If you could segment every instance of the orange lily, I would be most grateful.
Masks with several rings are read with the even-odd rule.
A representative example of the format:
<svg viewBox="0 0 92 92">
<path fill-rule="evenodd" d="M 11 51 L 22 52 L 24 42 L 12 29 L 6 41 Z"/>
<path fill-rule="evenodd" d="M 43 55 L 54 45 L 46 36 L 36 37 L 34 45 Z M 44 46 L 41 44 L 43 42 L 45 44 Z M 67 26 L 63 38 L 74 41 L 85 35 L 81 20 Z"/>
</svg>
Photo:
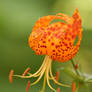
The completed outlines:
<svg viewBox="0 0 92 92">
<path fill-rule="evenodd" d="M 25 74 L 28 74 L 28 76 L 24 75 L 25 76 L 17 75 L 12 75 L 15 76 L 23 78 L 39 77 L 35 82 L 30 85 L 33 85 L 39 82 L 39 81 L 42 77 L 44 74 L 44 79 L 43 86 L 42 90 L 39 92 L 44 92 L 45 88 L 46 80 L 48 85 L 52 90 L 56 92 L 56 91 L 50 84 L 50 79 L 54 81 L 57 84 L 63 86 L 69 87 L 69 85 L 62 84 L 57 81 L 53 75 L 52 72 L 51 66 L 52 60 L 62 62 L 66 62 L 70 60 L 75 56 L 79 49 L 82 36 L 82 35 L 81 18 L 79 14 L 78 9 L 76 9 L 72 17 L 70 17 L 64 14 L 60 13 L 59 13 L 56 15 L 49 15 L 41 18 L 37 20 L 36 24 L 35 25 L 29 38 L 29 46 L 34 50 L 37 55 L 46 55 L 46 56 L 41 67 L 40 68 L 37 72 L 33 74 L 29 73 L 29 71 Z M 52 21 L 56 19 L 63 20 L 65 21 L 65 23 L 61 22 L 55 22 L 51 24 Z M 74 45 L 75 40 L 78 35 L 78 40 L 76 44 Z"/>
<path fill-rule="evenodd" d="M 76 54 L 80 46 L 81 39 L 82 35 L 81 20 L 81 18 L 77 9 L 76 9 L 72 17 L 66 16 L 68 15 L 62 14 L 60 13 L 55 16 L 53 16 L 51 15 L 40 18 L 36 23 L 29 38 L 29 46 L 37 53 L 35 54 L 42 55 L 47 55 L 52 59 L 56 61 L 56 60 L 60 62 L 65 62 L 71 60 Z M 67 23 L 57 22 L 50 24 L 52 20 L 54 20 L 57 19 L 63 20 Z M 74 43 L 74 42 L 77 36 L 78 36 L 78 41 L 75 46 Z"/>
</svg>

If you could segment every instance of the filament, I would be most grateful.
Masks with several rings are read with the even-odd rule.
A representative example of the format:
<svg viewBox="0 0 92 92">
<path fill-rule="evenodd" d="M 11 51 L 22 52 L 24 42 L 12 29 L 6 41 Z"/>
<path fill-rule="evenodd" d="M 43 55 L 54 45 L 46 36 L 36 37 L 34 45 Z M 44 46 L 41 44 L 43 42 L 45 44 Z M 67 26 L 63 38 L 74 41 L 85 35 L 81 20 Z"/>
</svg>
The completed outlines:
<svg viewBox="0 0 92 92">
<path fill-rule="evenodd" d="M 57 81 L 53 75 L 52 72 L 51 66 L 52 60 L 49 56 L 45 56 L 45 58 L 42 65 L 41 66 L 37 72 L 33 74 L 29 73 L 30 68 L 26 69 L 24 73 L 25 74 L 19 75 L 11 75 L 14 76 L 22 78 L 25 78 L 38 77 L 38 79 L 29 85 L 34 85 L 40 81 L 43 75 L 44 75 L 43 87 L 41 91 L 39 92 L 44 92 L 46 84 L 46 80 L 47 82 L 47 86 L 48 84 L 49 88 L 55 92 L 57 91 L 51 86 L 50 81 L 51 80 L 52 80 L 57 84 L 61 86 L 71 87 L 68 85 L 62 84 Z M 27 76 L 25 75 L 28 74 Z"/>
<path fill-rule="evenodd" d="M 51 89 L 56 92 L 57 91 L 53 88 L 52 87 L 49 82 L 49 73 L 48 75 L 50 68 L 51 64 L 51 60 L 50 63 L 49 63 L 46 71 L 47 79 L 47 83 L 50 88 Z"/>
<path fill-rule="evenodd" d="M 46 67 L 45 66 L 42 70 L 40 75 L 38 79 L 33 83 L 30 85 L 35 85 L 38 81 L 39 83 L 39 81 L 43 75 L 45 71 Z"/>
<path fill-rule="evenodd" d="M 43 62 L 43 63 L 37 72 L 33 74 L 27 73 L 31 75 L 30 76 L 26 76 L 18 75 L 12 75 L 14 76 L 22 78 L 29 78 L 34 77 L 40 75 L 41 71 L 40 73 L 41 69 L 42 71 L 43 65 L 44 67 L 47 60 L 48 62 L 47 58 L 48 60 L 48 56 L 46 56 Z"/>
<path fill-rule="evenodd" d="M 56 80 L 53 75 L 52 73 L 51 66 L 50 69 L 50 74 L 53 81 L 57 84 L 61 86 L 71 87 L 68 85 L 62 84 L 57 81 Z"/>
<path fill-rule="evenodd" d="M 39 92 L 44 92 L 46 84 L 46 78 L 47 80 L 46 72 L 45 72 L 43 84 L 43 87 L 41 91 Z"/>
</svg>

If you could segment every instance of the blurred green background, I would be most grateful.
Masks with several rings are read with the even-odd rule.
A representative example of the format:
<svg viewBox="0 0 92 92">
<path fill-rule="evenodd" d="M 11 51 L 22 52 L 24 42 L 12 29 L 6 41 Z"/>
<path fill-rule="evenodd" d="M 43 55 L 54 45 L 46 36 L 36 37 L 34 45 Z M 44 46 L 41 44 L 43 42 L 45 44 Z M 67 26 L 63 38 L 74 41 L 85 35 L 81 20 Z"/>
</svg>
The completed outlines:
<svg viewBox="0 0 92 92">
<path fill-rule="evenodd" d="M 82 70 L 87 73 L 92 74 L 92 30 L 92 0 L 0 0 L 0 92 L 26 92 L 26 90 L 27 80 L 24 79 L 14 78 L 14 80 L 13 84 L 10 84 L 8 78 L 9 71 L 12 69 L 14 69 L 16 74 L 22 74 L 24 70 L 28 67 L 31 67 L 31 72 L 33 73 L 39 68 L 43 61 L 44 56 L 37 56 L 32 50 L 28 45 L 28 38 L 37 19 L 43 16 L 59 13 L 61 12 L 69 15 L 71 17 L 76 7 L 79 11 L 82 18 L 83 33 L 83 37 L 81 45 L 80 50 L 77 55 L 76 54 L 75 60 L 80 62 L 82 67 Z M 70 62 L 64 63 L 53 62 L 53 74 L 58 68 L 62 67 L 72 67 L 70 63 Z M 39 91 L 42 87 L 42 79 L 37 85 L 30 87 L 30 91 L 28 92 L 39 92 Z M 91 89 L 92 85 L 90 83 L 89 87 L 89 91 L 84 88 L 82 88 L 80 92 L 91 92 L 92 88 Z M 71 89 L 69 88 L 65 88 L 61 87 L 61 92 L 71 92 Z M 61 73 L 61 77 L 65 80 L 67 79 L 67 77 L 63 75 L 62 71 Z M 47 86 L 45 92 L 52 92 Z"/>
</svg>

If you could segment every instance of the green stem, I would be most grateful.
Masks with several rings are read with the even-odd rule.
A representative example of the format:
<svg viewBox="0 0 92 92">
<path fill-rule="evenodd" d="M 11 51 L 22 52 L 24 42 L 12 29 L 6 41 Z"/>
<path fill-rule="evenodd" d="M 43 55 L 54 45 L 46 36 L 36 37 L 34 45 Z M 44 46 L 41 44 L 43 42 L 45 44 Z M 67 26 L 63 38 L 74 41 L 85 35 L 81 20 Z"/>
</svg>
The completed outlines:
<svg viewBox="0 0 92 92">
<path fill-rule="evenodd" d="M 75 63 L 73 59 L 72 58 L 71 62 L 77 75 L 81 76 L 80 75 L 80 71 L 79 73 L 78 69 L 75 69 Z"/>
</svg>

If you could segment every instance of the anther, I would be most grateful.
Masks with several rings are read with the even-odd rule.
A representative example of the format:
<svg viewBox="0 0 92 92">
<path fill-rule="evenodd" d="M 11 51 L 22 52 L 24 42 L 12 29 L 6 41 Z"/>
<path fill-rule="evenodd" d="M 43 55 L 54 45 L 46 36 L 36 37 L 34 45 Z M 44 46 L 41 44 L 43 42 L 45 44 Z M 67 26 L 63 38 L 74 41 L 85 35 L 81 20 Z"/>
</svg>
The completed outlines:
<svg viewBox="0 0 92 92">
<path fill-rule="evenodd" d="M 26 92 L 29 92 L 30 82 L 31 81 L 28 81 L 27 88 L 26 87 Z"/>
<path fill-rule="evenodd" d="M 60 88 L 57 88 L 57 92 L 60 92 Z"/>
<path fill-rule="evenodd" d="M 72 92 L 75 92 L 75 88 L 76 88 L 75 82 L 73 82 L 72 85 Z"/>
<path fill-rule="evenodd" d="M 25 76 L 30 70 L 29 66 L 24 72 L 22 75 L 23 76 Z"/>
<path fill-rule="evenodd" d="M 57 82 L 59 79 L 59 72 L 56 72 L 55 78 Z"/>
<path fill-rule="evenodd" d="M 78 69 L 79 65 L 77 63 L 75 66 L 76 71 Z"/>
<path fill-rule="evenodd" d="M 9 76 L 9 80 L 11 84 L 13 81 L 12 77 L 13 77 L 14 70 L 11 70 Z"/>
</svg>

